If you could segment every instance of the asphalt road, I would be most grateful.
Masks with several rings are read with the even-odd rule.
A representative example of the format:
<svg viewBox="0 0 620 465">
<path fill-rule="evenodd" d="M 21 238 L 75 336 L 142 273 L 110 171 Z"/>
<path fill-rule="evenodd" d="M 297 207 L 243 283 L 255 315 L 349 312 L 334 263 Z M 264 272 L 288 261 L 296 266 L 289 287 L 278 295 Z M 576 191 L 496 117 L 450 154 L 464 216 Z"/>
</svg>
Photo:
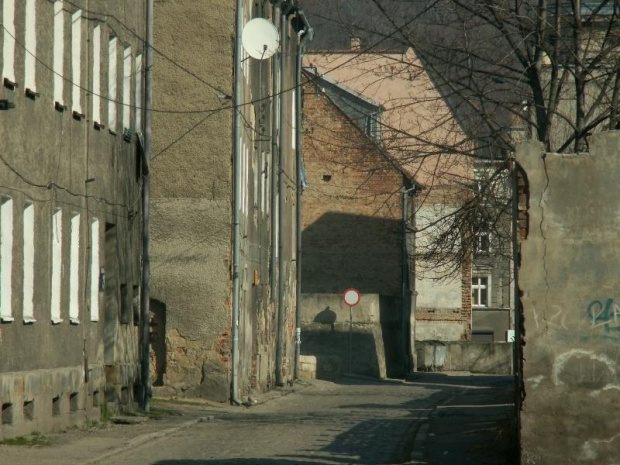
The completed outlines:
<svg viewBox="0 0 620 465">
<path fill-rule="evenodd" d="M 515 463 L 514 438 L 511 434 L 512 400 L 512 383 L 508 377 L 419 375 L 411 382 L 370 380 L 347 378 L 337 382 L 315 381 L 285 396 L 271 395 L 269 403 L 258 397 L 259 403 L 251 408 L 236 407 L 190 406 L 179 404 L 154 404 L 160 408 L 176 410 L 178 414 L 158 422 L 152 420 L 144 424 L 112 427 L 51 437 L 53 445 L 43 448 L 0 447 L 0 463 L 11 463 L 44 465 L 55 464 L 209 465 L 214 464 L 233 465 L 385 464 L 400 463 L 444 465 L 473 463 L 510 465 Z"/>
</svg>

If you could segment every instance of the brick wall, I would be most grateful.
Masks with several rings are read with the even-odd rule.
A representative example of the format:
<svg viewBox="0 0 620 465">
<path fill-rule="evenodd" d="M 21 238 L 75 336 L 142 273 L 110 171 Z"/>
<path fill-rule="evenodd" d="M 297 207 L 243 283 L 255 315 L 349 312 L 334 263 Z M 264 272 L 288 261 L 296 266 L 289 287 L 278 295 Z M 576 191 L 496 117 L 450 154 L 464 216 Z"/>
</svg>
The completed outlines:
<svg viewBox="0 0 620 465">
<path fill-rule="evenodd" d="M 401 291 L 401 190 L 403 183 L 403 174 L 314 84 L 307 83 L 304 88 L 304 160 L 309 185 L 303 196 L 303 268 L 302 291 L 306 293 L 328 293 L 339 292 L 350 286 L 358 287 L 361 292 L 399 296 Z"/>
</svg>

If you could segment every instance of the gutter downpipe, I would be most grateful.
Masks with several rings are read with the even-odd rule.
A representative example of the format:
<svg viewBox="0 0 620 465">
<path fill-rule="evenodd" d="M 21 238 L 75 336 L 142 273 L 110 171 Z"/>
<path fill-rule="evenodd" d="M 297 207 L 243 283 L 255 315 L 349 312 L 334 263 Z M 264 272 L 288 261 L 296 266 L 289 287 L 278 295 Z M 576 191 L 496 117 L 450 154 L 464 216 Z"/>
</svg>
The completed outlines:
<svg viewBox="0 0 620 465">
<path fill-rule="evenodd" d="M 277 117 L 279 109 L 279 96 L 278 87 L 279 83 L 276 79 L 279 61 L 280 52 L 272 56 L 272 87 L 271 130 L 271 174 L 270 178 L 271 182 L 270 214 L 271 226 L 270 230 L 271 234 L 270 273 L 271 302 L 275 302 L 277 298 L 277 237 L 278 239 L 277 228 L 278 203 L 277 201 L 278 185 L 276 181 L 278 178 L 278 156 L 279 122 Z M 272 11 L 272 18 L 275 25 L 276 22 L 276 14 L 280 7 L 282 0 L 278 0 L 273 4 Z"/>
<path fill-rule="evenodd" d="M 412 318 L 412 295 L 410 287 L 410 273 L 408 259 L 408 245 L 407 234 L 408 212 L 409 207 L 408 202 L 408 195 L 413 192 L 415 195 L 416 185 L 408 189 L 403 186 L 402 191 L 402 250 L 401 259 L 402 263 L 401 274 L 402 283 L 401 304 L 401 343 L 403 358 L 403 367 L 404 375 L 408 375 L 414 367 L 414 353 L 413 339 L 410 335 L 414 329 L 411 325 Z"/>
<path fill-rule="evenodd" d="M 140 349 L 141 365 L 141 408 L 148 413 L 150 406 L 151 389 L 150 384 L 150 368 L 149 364 L 150 352 L 149 318 L 150 310 L 150 264 L 149 249 L 150 189 L 150 166 L 152 146 L 152 84 L 153 52 L 152 48 L 153 40 L 153 0 L 146 0 L 146 40 L 144 53 L 145 57 L 145 103 L 144 126 L 144 158 L 145 170 L 143 174 L 142 201 L 142 288 L 140 315 L 140 336 L 141 345 Z"/>
<path fill-rule="evenodd" d="M 296 318 L 295 351 L 294 380 L 299 378 L 299 366 L 301 342 L 301 287 L 302 265 L 302 196 L 303 192 L 302 179 L 303 148 L 302 143 L 302 79 L 303 53 L 307 43 L 313 39 L 314 31 L 309 25 L 301 8 L 297 13 L 304 23 L 304 29 L 300 32 L 301 40 L 297 52 L 296 75 L 296 120 L 295 124 L 296 158 L 296 243 Z"/>
<path fill-rule="evenodd" d="M 240 405 L 242 402 L 238 399 L 239 383 L 239 326 L 240 304 L 240 251 L 241 243 L 240 232 L 241 210 L 241 145 L 240 141 L 241 133 L 241 121 L 240 108 L 242 95 L 241 62 L 243 53 L 241 40 L 243 25 L 243 0 L 236 0 L 236 6 L 235 17 L 236 21 L 235 40 L 234 87 L 233 156 L 233 187 L 234 191 L 233 208 L 233 257 L 232 272 L 233 284 L 232 307 L 232 381 L 230 397 L 232 404 Z"/>
<path fill-rule="evenodd" d="M 283 351 L 285 316 L 285 307 L 284 303 L 285 291 L 285 269 L 286 263 L 284 255 L 285 251 L 286 215 L 286 157 L 287 153 L 286 144 L 285 118 L 286 114 L 286 99 L 280 94 L 279 101 L 280 122 L 279 141 L 279 155 L 280 160 L 278 174 L 279 186 L 278 213 L 279 217 L 278 230 L 278 291 L 276 361 L 276 386 L 284 386 L 283 373 Z M 287 38 L 289 25 L 287 18 L 293 8 L 291 4 L 281 13 L 281 39 L 280 46 L 281 50 L 280 71 L 280 93 L 285 92 L 286 78 L 285 74 L 286 68 Z"/>
</svg>

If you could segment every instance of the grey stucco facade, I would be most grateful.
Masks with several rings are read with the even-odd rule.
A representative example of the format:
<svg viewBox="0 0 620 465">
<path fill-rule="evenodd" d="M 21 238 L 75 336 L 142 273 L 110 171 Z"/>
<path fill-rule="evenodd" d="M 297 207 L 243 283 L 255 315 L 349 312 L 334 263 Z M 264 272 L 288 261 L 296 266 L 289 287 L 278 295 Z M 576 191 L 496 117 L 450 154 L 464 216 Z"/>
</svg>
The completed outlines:
<svg viewBox="0 0 620 465">
<path fill-rule="evenodd" d="M 284 379 L 293 377 L 296 278 L 295 267 L 296 170 L 294 129 L 295 61 L 299 38 L 291 23 L 296 14 L 291 10 L 282 31 L 279 9 L 267 4 L 242 1 L 243 11 L 236 12 L 234 2 L 224 1 L 208 2 L 180 1 L 155 3 L 155 48 L 161 52 L 154 74 L 154 106 L 176 110 L 154 114 L 153 193 L 151 233 L 152 251 L 153 369 L 156 392 L 165 395 L 200 397 L 223 402 L 231 399 L 233 332 L 238 330 L 239 366 L 239 396 L 275 387 L 275 346 L 282 343 Z M 244 24 L 257 16 L 270 20 L 287 38 L 287 48 L 262 61 L 243 55 L 239 70 L 241 83 L 239 140 L 234 141 L 235 20 L 238 12 Z M 235 225 L 239 227 L 240 254 L 239 267 L 239 321 L 233 321 Z M 283 288 L 284 338 L 277 341 L 279 288 Z M 280 178 L 285 182 L 284 209 L 278 208 Z M 287 111 L 274 130 L 274 109 L 279 113 L 280 102 Z M 237 147 L 240 152 L 240 165 L 235 169 L 233 154 Z M 240 198 L 235 199 L 235 178 L 240 184 Z M 278 165 L 281 154 L 287 162 L 282 173 Z M 234 224 L 236 201 L 239 206 L 239 225 Z M 275 233 L 283 222 L 285 235 Z M 279 267 L 279 255 L 284 255 L 284 267 Z M 284 58 L 284 72 L 277 71 Z"/>
<path fill-rule="evenodd" d="M 517 152 L 517 159 L 523 170 L 523 194 L 520 199 L 521 255 L 519 282 L 521 293 L 523 401 L 521 414 L 522 464 L 584 463 L 613 464 L 618 462 L 620 447 L 620 427 L 617 411 L 620 388 L 618 369 L 620 350 L 618 343 L 617 276 L 613 267 L 619 257 L 617 233 L 619 227 L 617 183 L 620 136 L 618 132 L 607 132 L 590 137 L 590 151 L 581 155 L 545 153 L 540 143 L 524 143 Z"/>
<path fill-rule="evenodd" d="M 0 396 L 2 403 L 1 437 L 56 430 L 100 419 L 103 404 L 112 409 L 132 406 L 134 384 L 139 381 L 137 316 L 140 294 L 141 264 L 141 201 L 140 153 L 135 135 L 140 129 L 142 74 L 139 67 L 145 24 L 143 4 L 99 0 L 59 2 L 17 0 L 4 2 L 2 12 L 2 84 L 0 98 L 13 106 L 0 114 L 0 140 L 1 254 L 0 377 Z M 115 120 L 110 118 L 110 112 L 118 114 Z M 112 61 L 118 72 L 110 71 Z"/>
</svg>

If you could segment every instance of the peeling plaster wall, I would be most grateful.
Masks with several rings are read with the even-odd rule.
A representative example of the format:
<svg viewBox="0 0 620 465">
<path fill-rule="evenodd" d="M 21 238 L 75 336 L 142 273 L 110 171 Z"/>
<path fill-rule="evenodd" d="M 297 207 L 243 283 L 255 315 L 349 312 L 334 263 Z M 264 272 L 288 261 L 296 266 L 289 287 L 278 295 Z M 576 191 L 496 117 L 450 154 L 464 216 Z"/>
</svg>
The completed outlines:
<svg viewBox="0 0 620 465">
<path fill-rule="evenodd" d="M 619 175 L 620 132 L 609 132 L 591 137 L 589 154 L 545 154 L 538 142 L 523 143 L 516 156 L 529 182 L 529 235 L 521 243 L 521 267 L 519 272 L 524 326 L 523 371 L 525 398 L 522 408 L 522 464 L 588 463 L 615 464 L 620 460 L 620 418 L 617 413 L 620 400 L 620 292 L 616 269 L 620 256 L 620 247 L 618 243 L 620 192 L 616 187 Z"/>
</svg>

